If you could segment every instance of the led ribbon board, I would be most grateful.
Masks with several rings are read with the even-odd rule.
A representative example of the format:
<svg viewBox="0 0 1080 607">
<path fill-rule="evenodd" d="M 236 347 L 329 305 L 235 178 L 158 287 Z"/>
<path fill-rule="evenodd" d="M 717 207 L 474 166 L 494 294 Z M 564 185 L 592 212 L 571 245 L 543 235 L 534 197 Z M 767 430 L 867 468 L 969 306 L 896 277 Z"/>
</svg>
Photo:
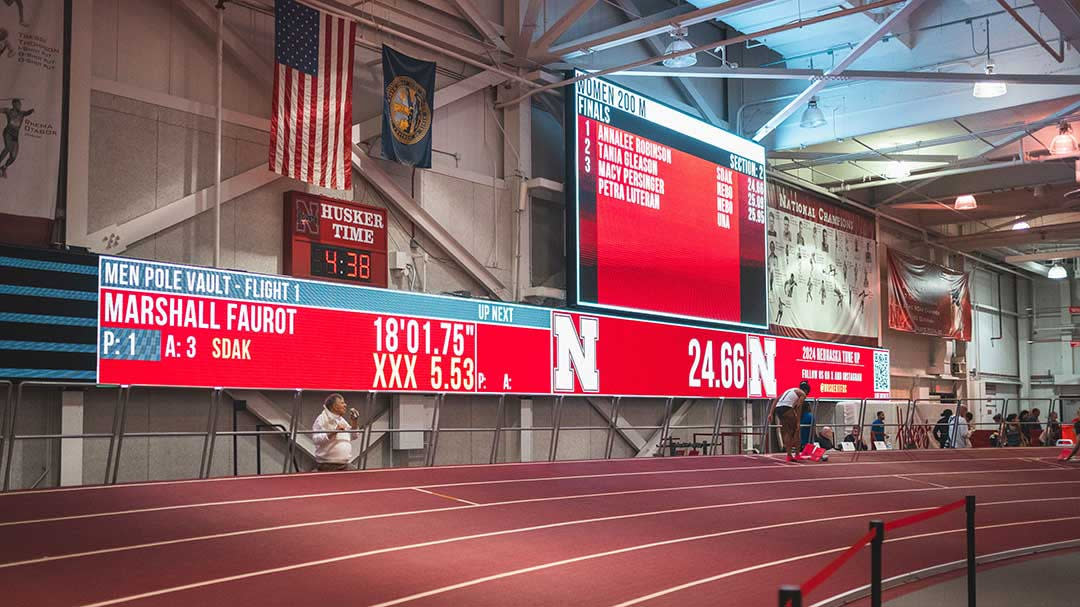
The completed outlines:
<svg viewBox="0 0 1080 607">
<path fill-rule="evenodd" d="M 765 155 L 764 147 L 601 78 L 578 81 L 567 93 L 567 201 L 569 297 L 580 306 L 761 327 L 767 326 L 766 263 Z"/>
<path fill-rule="evenodd" d="M 152 262 L 127 258 L 101 257 L 99 268 L 97 370 L 99 384 L 364 391 L 550 394 L 757 398 L 771 397 L 805 379 L 814 387 L 814 395 L 830 400 L 889 396 L 888 351 L 544 308 Z"/>
</svg>

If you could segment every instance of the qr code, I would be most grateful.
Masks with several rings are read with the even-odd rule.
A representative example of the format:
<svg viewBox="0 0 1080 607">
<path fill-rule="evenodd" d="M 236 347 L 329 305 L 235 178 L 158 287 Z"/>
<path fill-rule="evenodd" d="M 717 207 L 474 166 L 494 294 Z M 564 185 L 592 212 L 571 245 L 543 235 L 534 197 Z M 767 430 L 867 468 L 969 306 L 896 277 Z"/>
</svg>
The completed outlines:
<svg viewBox="0 0 1080 607">
<path fill-rule="evenodd" d="M 888 351 L 874 351 L 874 392 L 890 392 L 890 355 Z"/>
</svg>

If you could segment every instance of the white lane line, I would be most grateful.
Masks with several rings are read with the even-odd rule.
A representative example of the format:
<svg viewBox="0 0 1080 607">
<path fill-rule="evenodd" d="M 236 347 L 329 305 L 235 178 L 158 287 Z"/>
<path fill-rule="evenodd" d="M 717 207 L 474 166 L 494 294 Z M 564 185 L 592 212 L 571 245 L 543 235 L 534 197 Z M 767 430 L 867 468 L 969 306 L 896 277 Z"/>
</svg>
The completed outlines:
<svg viewBox="0 0 1080 607">
<path fill-rule="evenodd" d="M 731 571 L 685 583 L 614 605 L 613 607 L 628 607 L 635 605 L 690 588 L 753 571 L 804 559 L 816 557 L 847 550 L 849 546 L 791 557 L 784 559 L 763 563 L 750 567 Z M 977 531 L 997 528 L 1017 526 L 1034 523 L 1039 524 L 1053 523 L 1074 520 L 1080 520 L 1080 516 L 1017 522 L 976 527 Z M 966 532 L 965 528 L 955 529 L 914 535 L 891 539 L 886 539 L 884 544 L 919 539 L 941 535 Z"/>
<path fill-rule="evenodd" d="M 212 483 L 232 481 L 262 481 L 267 483 L 292 479 L 304 479 L 311 475 L 299 475 L 234 476 L 203 479 L 189 479 L 169 481 L 155 481 L 106 485 L 93 485 L 4 492 L 0 493 L 0 500 L 7 497 L 32 496 L 51 493 L 135 488 L 149 486 L 163 486 L 199 483 Z M 441 469 L 452 470 L 467 468 L 498 468 L 510 466 L 535 466 L 539 468 L 546 468 L 554 465 L 579 464 L 605 462 L 618 465 L 625 464 L 640 463 L 635 457 L 609 460 L 567 460 L 554 463 L 540 462 L 508 462 L 493 464 L 464 464 L 449 466 L 440 466 Z M 967 461 L 995 461 L 1008 460 L 1015 461 L 1022 458 L 1018 452 L 1015 457 L 1001 457 L 993 458 L 949 457 L 942 459 L 919 460 L 915 459 L 903 460 L 912 463 L 933 463 Z M 392 472 L 402 473 L 402 468 L 381 468 L 364 470 L 352 470 L 318 473 L 319 476 L 380 474 Z M 832 466 L 847 465 L 889 465 L 899 463 L 895 461 L 863 461 L 861 462 L 837 462 Z M 761 466 L 750 467 L 706 468 L 696 470 L 742 470 L 762 468 Z M 703 460 L 722 459 L 733 456 L 685 456 L 683 457 Z M 682 470 L 659 470 L 625 473 L 621 474 L 646 474 L 670 472 L 678 472 Z M 552 478 L 586 478 L 605 475 L 581 475 L 576 477 L 549 477 Z M 387 490 L 408 489 L 412 486 L 398 486 Z M 891 451 L 881 451 L 874 454 L 894 453 Z M 895 453 L 907 453 L 902 450 Z M 546 477 L 537 477 L 541 480 Z"/>
<path fill-rule="evenodd" d="M 84 606 L 89 607 L 99 607 L 233 581 L 377 555 L 457 542 L 568 526 L 700 510 L 708 508 L 720 508 L 821 498 L 821 496 L 807 496 L 796 498 L 761 500 L 739 503 L 675 509 L 643 513 L 637 513 L 554 523 L 463 536 L 383 548 L 357 553 L 219 578 L 109 600 Z M 910 489 L 879 492 L 875 493 L 895 493 L 933 491 L 938 489 Z M 753 529 L 741 529 L 700 537 L 709 537 L 747 532 Z M 874 493 L 859 492 L 835 495 L 829 497 L 864 496 Z M 811 521 L 796 521 L 781 524 L 766 526 L 758 529 L 806 523 Z M 927 510 L 937 506 L 892 511 L 892 513 Z M 1040 499 L 1030 500 L 1012 500 L 1004 503 L 1021 503 L 1047 501 Z M 677 541 L 690 541 L 685 538 L 681 540 L 671 540 L 655 544 L 660 545 Z M 1005 484 L 996 486 L 1019 487 L 1025 484 Z M 866 515 L 845 515 L 835 519 Z M 957 487 L 956 489 L 975 488 L 980 486 Z M 986 507 L 994 503 L 982 504 Z"/>
<path fill-rule="evenodd" d="M 318 526 L 350 523 L 369 520 L 502 506 L 541 502 L 578 499 L 635 493 L 662 491 L 667 489 L 651 489 L 620 492 L 586 494 L 541 498 L 533 498 L 441 508 L 436 508 L 297 523 L 152 542 L 16 561 L 0 564 L 0 569 L 106 554 L 233 537 Z M 821 494 L 788 498 L 775 498 L 729 503 L 715 504 L 619 515 L 625 517 L 640 517 L 703 510 L 822 499 Z M 1007 488 L 1030 486 L 1045 486 L 1044 482 L 971 485 L 954 487 L 864 491 L 828 495 L 829 498 L 855 497 L 948 490 Z M 565 522 L 561 524 L 585 524 L 612 519 L 606 517 L 597 519 L 583 519 Z M 1043 498 L 1036 501 L 1049 501 L 1080 498 Z M 1057 484 L 1080 484 L 1080 481 L 1063 481 Z M 1031 500 L 1015 500 L 1001 503 L 1025 503 Z"/>
<path fill-rule="evenodd" d="M 458 502 L 467 504 L 473 506 L 478 506 L 479 504 L 475 502 L 452 496 L 427 490 L 422 488 L 415 488 L 415 490 L 424 493 L 434 496 Z"/>
<path fill-rule="evenodd" d="M 165 506 L 126 510 L 4 522 L 0 522 L 0 528 L 28 524 L 36 524 L 72 520 L 80 520 L 113 516 L 220 506 L 271 502 L 387 492 L 513 483 L 518 482 L 533 482 L 588 478 L 607 475 L 559 477 L 489 481 L 481 481 L 407 487 L 382 488 L 257 498 Z M 669 487 L 606 493 L 606 495 L 614 495 L 727 487 L 735 487 L 840 480 L 873 479 L 883 478 L 878 474 L 866 475 L 785 479 Z M 928 476 L 1039 472 L 1056 472 L 1057 468 L 1034 468 L 910 473 L 906 476 Z M 745 469 L 766 470 L 770 468 L 752 467 Z M 732 470 L 727 468 L 718 470 Z M 705 469 L 696 472 L 711 470 Z"/>
<path fill-rule="evenodd" d="M 943 485 L 919 479 L 913 479 L 903 475 L 893 475 L 894 478 L 902 479 L 907 481 L 920 483 L 940 488 L 948 488 L 948 486 Z"/>
</svg>

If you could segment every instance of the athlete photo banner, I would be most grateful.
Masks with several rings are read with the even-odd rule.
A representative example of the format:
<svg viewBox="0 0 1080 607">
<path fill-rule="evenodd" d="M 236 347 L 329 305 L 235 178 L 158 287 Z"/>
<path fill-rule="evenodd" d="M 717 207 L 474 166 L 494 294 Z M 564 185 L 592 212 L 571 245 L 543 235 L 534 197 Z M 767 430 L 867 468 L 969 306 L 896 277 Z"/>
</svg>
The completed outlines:
<svg viewBox="0 0 1080 607">
<path fill-rule="evenodd" d="M 29 1 L 0 3 L 0 117 L 3 121 L 2 141 L 0 145 L 0 221 L 11 221 L 5 215 L 51 221 L 55 215 L 60 153 L 64 65 L 63 60 L 64 0 L 35 0 Z"/>
<path fill-rule="evenodd" d="M 102 256 L 99 264 L 97 378 L 102 384 L 401 392 L 462 392 L 492 394 L 581 394 L 700 398 L 770 398 L 806 379 L 816 395 L 826 399 L 856 399 L 889 396 L 889 352 L 884 350 L 496 302 Z"/>
<path fill-rule="evenodd" d="M 768 247 L 770 331 L 779 335 L 873 346 L 877 343 L 880 311 L 879 297 L 880 287 L 874 220 L 870 217 L 853 212 L 803 190 L 770 181 L 766 187 L 769 210 L 767 238 Z"/>
<path fill-rule="evenodd" d="M 890 249 L 888 253 L 889 279 L 889 327 L 896 330 L 961 340 L 970 342 L 971 334 L 972 310 L 969 285 L 970 275 L 896 252 Z"/>
</svg>

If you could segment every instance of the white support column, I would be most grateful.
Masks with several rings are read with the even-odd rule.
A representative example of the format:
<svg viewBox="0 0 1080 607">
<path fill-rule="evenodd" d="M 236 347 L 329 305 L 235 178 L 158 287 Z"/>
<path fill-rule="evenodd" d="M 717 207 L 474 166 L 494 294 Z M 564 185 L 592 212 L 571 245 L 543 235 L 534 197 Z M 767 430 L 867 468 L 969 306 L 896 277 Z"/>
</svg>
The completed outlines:
<svg viewBox="0 0 1080 607">
<path fill-rule="evenodd" d="M 83 484 L 83 439 L 66 439 L 60 441 L 60 486 L 77 486 Z M 81 389 L 61 392 L 61 434 L 82 434 L 84 430 L 84 400 L 85 394 Z"/>
<path fill-rule="evenodd" d="M 65 238 L 68 244 L 81 246 L 87 244 L 89 159 L 90 104 L 92 73 L 91 66 L 93 20 L 94 22 L 93 0 L 81 0 L 72 4 L 72 24 L 81 24 L 71 30 L 69 119 L 68 136 L 67 182 L 67 214 L 65 219 L 66 233 Z"/>
<path fill-rule="evenodd" d="M 503 132 L 504 177 L 510 193 L 510 203 L 515 213 L 513 252 L 513 272 L 512 299 L 518 301 L 524 288 L 530 286 L 531 268 L 530 210 L 531 206 L 526 183 L 532 172 L 531 141 L 531 101 L 526 99 L 520 103 L 503 108 Z M 499 88 L 500 100 L 517 98 L 524 90 L 519 84 L 509 88 Z"/>
</svg>

